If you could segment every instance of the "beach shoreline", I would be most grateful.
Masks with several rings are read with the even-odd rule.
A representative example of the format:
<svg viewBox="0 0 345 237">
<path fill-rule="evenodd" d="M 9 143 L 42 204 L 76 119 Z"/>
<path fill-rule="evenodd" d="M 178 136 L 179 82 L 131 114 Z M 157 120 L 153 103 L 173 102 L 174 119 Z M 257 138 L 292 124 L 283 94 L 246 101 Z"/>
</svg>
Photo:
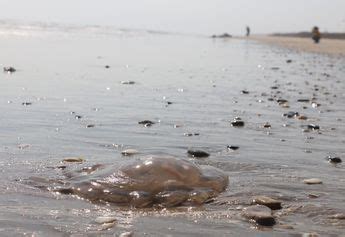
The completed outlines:
<svg viewBox="0 0 345 237">
<path fill-rule="evenodd" d="M 292 49 L 297 51 L 313 53 L 324 54 L 334 56 L 338 56 L 345 57 L 345 40 L 335 39 L 321 39 L 320 44 L 315 44 L 312 40 L 308 38 L 292 37 L 280 36 L 258 35 L 254 35 L 248 38 L 261 43 Z"/>
</svg>

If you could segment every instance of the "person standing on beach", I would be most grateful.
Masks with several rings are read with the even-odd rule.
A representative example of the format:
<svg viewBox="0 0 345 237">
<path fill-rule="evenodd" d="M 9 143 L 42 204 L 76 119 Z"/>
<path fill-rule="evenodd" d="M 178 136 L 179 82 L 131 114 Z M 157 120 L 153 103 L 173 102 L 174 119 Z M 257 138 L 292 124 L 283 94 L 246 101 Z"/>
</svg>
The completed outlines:
<svg viewBox="0 0 345 237">
<path fill-rule="evenodd" d="M 246 26 L 246 36 L 249 37 L 250 33 L 250 27 L 248 26 Z"/>
<path fill-rule="evenodd" d="M 312 38 L 316 44 L 319 43 L 321 36 L 321 34 L 318 27 L 316 26 L 314 26 L 312 30 Z"/>
</svg>

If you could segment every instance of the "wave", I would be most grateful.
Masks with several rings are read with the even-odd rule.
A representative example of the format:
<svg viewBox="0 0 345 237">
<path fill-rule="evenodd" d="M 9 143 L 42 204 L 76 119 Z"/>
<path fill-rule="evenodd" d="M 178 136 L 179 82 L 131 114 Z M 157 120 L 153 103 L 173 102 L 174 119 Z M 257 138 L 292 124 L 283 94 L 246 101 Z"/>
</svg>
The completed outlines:
<svg viewBox="0 0 345 237">
<path fill-rule="evenodd" d="M 52 35 L 56 36 L 57 34 L 60 35 L 70 36 L 77 35 L 83 35 L 91 37 L 107 37 L 111 36 L 118 37 L 133 37 L 149 35 L 183 35 L 179 33 L 155 30 L 140 29 L 118 28 L 114 26 L 94 25 L 82 25 L 66 24 L 47 22 L 34 22 L 26 23 L 18 21 L 8 20 L 0 20 L 0 36 L 8 36 L 31 37 L 42 37 Z"/>
</svg>

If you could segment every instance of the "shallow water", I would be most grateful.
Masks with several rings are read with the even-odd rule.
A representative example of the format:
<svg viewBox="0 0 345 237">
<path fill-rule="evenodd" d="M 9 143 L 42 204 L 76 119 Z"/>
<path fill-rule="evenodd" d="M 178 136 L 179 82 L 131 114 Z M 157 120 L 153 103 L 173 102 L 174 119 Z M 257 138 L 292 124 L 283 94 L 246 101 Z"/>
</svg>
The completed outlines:
<svg viewBox="0 0 345 237">
<path fill-rule="evenodd" d="M 136 32 L 98 30 L 71 29 L 66 33 L 63 28 L 45 29 L 20 29 L 14 34 L 3 29 L 0 39 L 0 66 L 14 66 L 18 72 L 0 75 L 0 178 L 0 236 L 20 236 L 25 235 L 48 236 L 110 236 L 126 231 L 133 231 L 136 236 L 259 236 L 300 236 L 304 233 L 317 233 L 322 236 L 338 236 L 345 232 L 345 221 L 328 218 L 333 214 L 344 213 L 345 189 L 344 164 L 332 165 L 325 159 L 328 155 L 344 157 L 344 145 L 345 59 L 301 53 L 238 39 L 218 40 L 203 37 Z M 229 188 L 213 202 L 198 208 L 191 208 L 131 210 L 109 205 L 97 205 L 72 197 L 49 193 L 22 182 L 31 177 L 63 178 L 61 170 L 53 169 L 66 157 L 82 157 L 87 161 L 82 165 L 105 164 L 122 164 L 139 157 L 153 155 L 170 155 L 188 159 L 187 148 L 198 148 L 210 153 L 211 157 L 194 160 L 200 164 L 207 164 L 220 168 L 230 176 Z M 247 206 L 254 195 L 266 195 L 283 200 L 283 210 L 274 212 L 279 223 L 272 228 L 258 229 L 239 216 L 241 208 Z M 116 226 L 108 230 L 100 230 L 95 217 L 113 214 L 118 220 Z M 291 110 L 309 117 L 307 121 L 281 116 Z M 238 115 L 246 122 L 243 128 L 230 127 L 230 121 Z M 120 151 L 127 148 L 136 148 L 140 152 L 137 156 L 123 157 Z M 322 179 L 323 185 L 305 185 L 302 180 L 313 177 Z M 301 125 L 320 124 L 320 131 L 303 132 Z M 296 100 L 313 98 L 322 105 L 314 109 L 310 103 L 301 103 Z M 283 108 L 269 98 L 289 100 L 290 108 Z M 148 119 L 158 123 L 150 127 L 143 127 L 137 122 Z M 240 150 L 229 151 L 226 145 L 238 145 Z M 123 85 L 121 81 L 135 81 L 134 85 Z M 262 127 L 267 121 L 272 125 L 270 129 Z M 185 136 L 185 133 L 199 133 L 199 136 Z M 310 193 L 316 194 L 319 198 L 308 198 Z M 247 90 L 250 94 L 242 94 L 241 90 Z M 75 119 L 75 115 L 81 115 L 82 119 Z M 24 107 L 22 102 L 32 102 Z M 88 123 L 96 126 L 87 128 Z M 289 58 L 293 63 L 286 63 Z"/>
</svg>

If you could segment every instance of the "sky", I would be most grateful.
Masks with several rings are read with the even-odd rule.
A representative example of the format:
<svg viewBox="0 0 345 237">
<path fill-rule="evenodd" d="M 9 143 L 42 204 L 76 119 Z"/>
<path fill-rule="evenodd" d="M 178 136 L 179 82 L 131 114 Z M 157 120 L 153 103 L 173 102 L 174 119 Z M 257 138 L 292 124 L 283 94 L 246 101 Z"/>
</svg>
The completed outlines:
<svg viewBox="0 0 345 237">
<path fill-rule="evenodd" d="M 308 31 L 316 24 L 322 31 L 345 32 L 345 0 L 0 0 L 0 20 L 15 20 L 27 23 L 34 22 L 49 22 L 69 24 L 94 25 L 108 25 L 123 28 L 146 29 L 185 33 L 214 34 L 227 32 L 236 35 L 244 34 L 246 25 L 250 26 L 253 33 L 260 34 L 264 33 L 285 32 Z"/>
</svg>

